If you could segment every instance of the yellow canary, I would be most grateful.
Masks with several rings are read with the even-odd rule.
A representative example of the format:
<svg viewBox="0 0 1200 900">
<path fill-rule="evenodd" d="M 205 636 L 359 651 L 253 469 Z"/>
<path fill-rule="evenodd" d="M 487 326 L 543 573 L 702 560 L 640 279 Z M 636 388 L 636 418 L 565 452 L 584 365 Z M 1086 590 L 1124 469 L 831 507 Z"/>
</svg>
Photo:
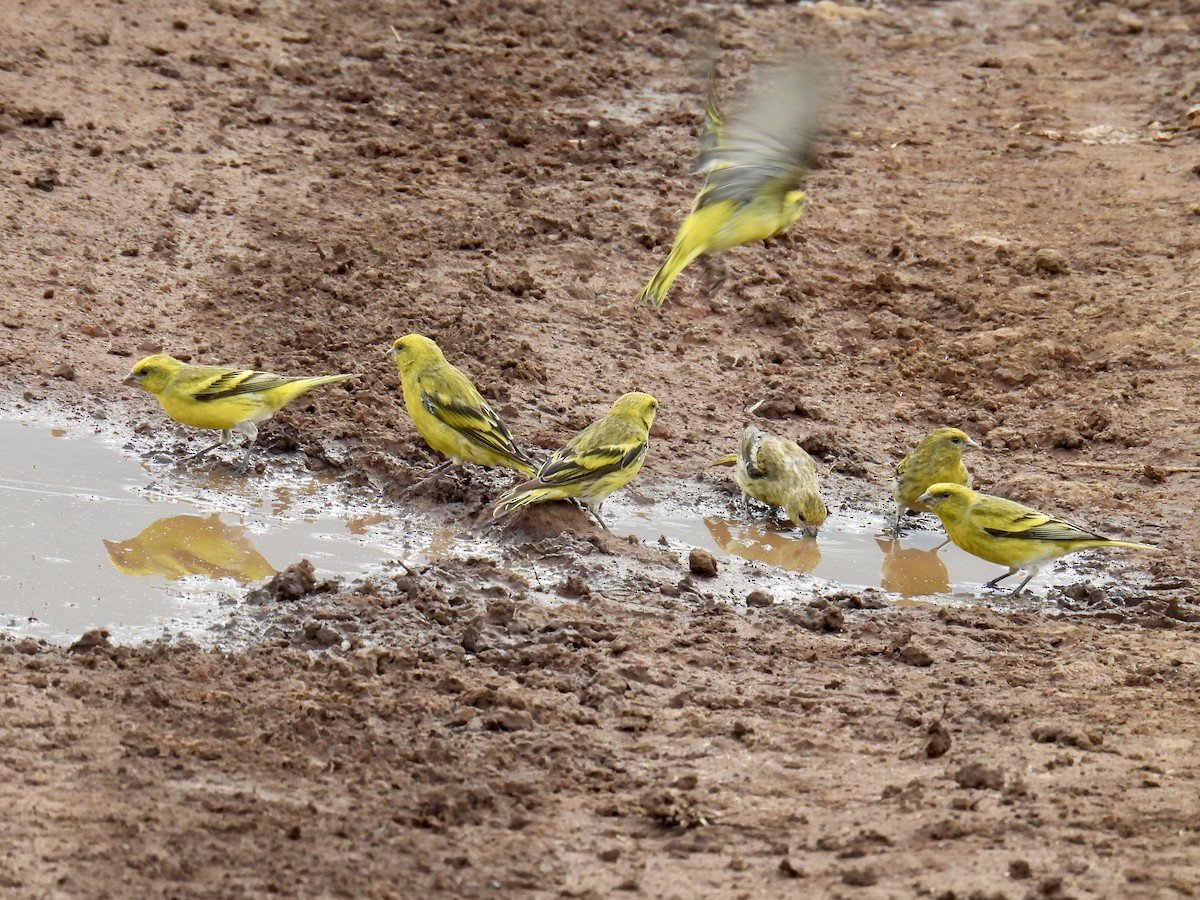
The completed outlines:
<svg viewBox="0 0 1200 900">
<path fill-rule="evenodd" d="M 965 449 L 980 449 L 980 445 L 958 428 L 942 427 L 931 432 L 911 451 L 905 456 L 896 468 L 892 491 L 897 504 L 897 511 L 892 530 L 893 535 L 899 534 L 902 519 L 906 510 L 929 511 L 918 498 L 933 484 L 944 482 L 967 485 L 970 477 L 961 457 Z"/>
<path fill-rule="evenodd" d="M 165 354 L 157 354 L 143 359 L 134 365 L 124 382 L 136 384 L 154 394 L 165 412 L 173 419 L 189 426 L 222 430 L 222 440 L 186 458 L 194 459 L 230 442 L 234 430 L 248 437 L 246 452 L 237 471 L 244 471 L 249 462 L 258 431 L 256 423 L 266 420 L 292 400 L 315 387 L 355 378 L 356 373 L 322 376 L 284 376 L 258 371 L 188 364 Z"/>
<path fill-rule="evenodd" d="M 707 176 L 688 216 L 680 224 L 667 259 L 636 297 L 660 307 L 675 278 L 691 261 L 704 254 L 718 255 L 735 246 L 762 240 L 780 233 L 800 217 L 809 202 L 799 186 L 810 166 L 824 102 L 824 79 L 814 67 L 792 64 L 773 73 L 745 105 L 742 112 L 725 121 L 717 107 L 711 80 L 701 139 L 701 151 L 692 170 Z"/>
<path fill-rule="evenodd" d="M 1066 554 L 1097 547 L 1122 547 L 1156 549 L 1148 544 L 1106 538 L 1066 521 L 1003 498 L 978 493 L 960 484 L 940 483 L 932 486 L 918 499 L 939 516 L 950 539 L 963 550 L 987 561 L 1007 566 L 1008 571 L 987 583 L 987 587 L 996 587 L 1000 581 L 1024 569 L 1027 576 L 1012 593 L 1018 595 L 1045 563 Z"/>
<path fill-rule="evenodd" d="M 609 530 L 600 513 L 601 504 L 611 493 L 625 484 L 639 472 L 647 452 L 650 429 L 659 404 L 652 395 L 632 391 L 620 397 L 605 415 L 582 430 L 543 464 L 532 479 L 514 487 L 501 496 L 494 507 L 493 515 L 498 518 L 535 503 L 558 499 L 575 499 L 582 502 L 602 527 Z"/>
<path fill-rule="evenodd" d="M 724 455 L 712 465 L 734 465 L 734 478 L 743 493 L 743 501 L 747 495 L 773 508 L 783 509 L 789 521 L 810 536 L 815 536 L 828 515 L 827 507 L 819 493 L 817 467 L 809 454 L 792 440 L 764 433 L 753 426 L 748 426 L 744 431 L 738 453 Z"/>
<path fill-rule="evenodd" d="M 538 471 L 535 462 L 515 444 L 509 431 L 465 374 L 446 361 L 442 351 L 432 339 L 415 333 L 398 338 L 393 342 L 391 352 L 399 371 L 406 408 L 419 433 L 432 449 L 450 459 L 435 469 L 431 477 L 435 477 L 448 469 L 468 462 L 490 467 L 501 466 L 514 469 L 531 478 Z"/>
</svg>

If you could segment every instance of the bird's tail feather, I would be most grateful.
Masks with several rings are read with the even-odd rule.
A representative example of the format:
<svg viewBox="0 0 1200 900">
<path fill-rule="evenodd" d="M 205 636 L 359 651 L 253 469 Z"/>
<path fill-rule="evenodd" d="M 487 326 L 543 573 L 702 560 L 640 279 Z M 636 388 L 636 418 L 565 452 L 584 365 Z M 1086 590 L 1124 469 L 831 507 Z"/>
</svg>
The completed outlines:
<svg viewBox="0 0 1200 900">
<path fill-rule="evenodd" d="M 1139 549 L 1151 549 L 1156 550 L 1160 548 L 1145 543 L 1119 540 L 1107 540 L 1105 543 L 1106 546 L 1115 546 Z"/>
<path fill-rule="evenodd" d="M 289 399 L 297 397 L 319 386 L 343 381 L 353 378 L 359 377 L 357 373 L 297 378 L 285 386 Z"/>
<path fill-rule="evenodd" d="M 637 301 L 650 300 L 656 308 L 662 305 L 673 282 L 683 269 L 700 254 L 699 248 L 691 246 L 692 242 L 677 239 L 667 258 L 655 274 L 637 295 Z"/>
<path fill-rule="evenodd" d="M 514 457 L 513 461 L 510 464 L 512 468 L 526 477 L 531 479 L 536 476 L 539 466 L 536 462 L 522 460 Z"/>
<path fill-rule="evenodd" d="M 536 489 L 528 490 L 522 485 L 518 485 L 501 495 L 493 508 L 493 518 L 502 518 L 538 501 L 543 496 L 544 492 Z"/>
</svg>

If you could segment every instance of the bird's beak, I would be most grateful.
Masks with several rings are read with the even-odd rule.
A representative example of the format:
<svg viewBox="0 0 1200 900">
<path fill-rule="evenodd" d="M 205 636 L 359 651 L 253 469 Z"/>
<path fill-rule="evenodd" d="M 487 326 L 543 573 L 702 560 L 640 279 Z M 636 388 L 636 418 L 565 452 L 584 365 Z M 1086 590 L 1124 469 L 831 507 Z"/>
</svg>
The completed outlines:
<svg viewBox="0 0 1200 900">
<path fill-rule="evenodd" d="M 122 379 L 122 384 L 134 385 L 138 384 L 138 381 L 134 374 L 131 372 Z"/>
<path fill-rule="evenodd" d="M 983 445 L 973 439 L 968 438 L 965 446 L 972 449 L 981 450 L 985 449 Z"/>
<path fill-rule="evenodd" d="M 933 500 L 931 495 L 928 491 L 920 495 L 917 499 L 916 497 L 917 502 L 922 503 L 927 505 L 931 505 Z"/>
</svg>

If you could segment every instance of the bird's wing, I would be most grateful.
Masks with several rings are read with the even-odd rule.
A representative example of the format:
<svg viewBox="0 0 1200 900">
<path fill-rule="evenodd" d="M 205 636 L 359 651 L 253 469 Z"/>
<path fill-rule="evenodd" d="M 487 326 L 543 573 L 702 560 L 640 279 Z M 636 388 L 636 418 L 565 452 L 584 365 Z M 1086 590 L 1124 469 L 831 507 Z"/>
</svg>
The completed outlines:
<svg viewBox="0 0 1200 900">
<path fill-rule="evenodd" d="M 627 468 L 647 453 L 648 442 L 644 440 L 639 442 L 619 442 L 591 447 L 581 450 L 575 444 L 569 444 L 555 453 L 540 469 L 536 481 L 544 485 L 567 485 L 597 478 Z"/>
<path fill-rule="evenodd" d="M 761 159 L 748 159 L 738 164 L 730 162 L 711 172 L 695 203 L 697 209 L 728 200 L 740 203 L 748 203 L 759 197 L 775 195 L 781 198 L 790 191 L 795 190 L 807 171 L 805 167 L 794 165 L 765 165 Z"/>
<path fill-rule="evenodd" d="M 260 393 L 294 381 L 301 380 L 303 376 L 282 376 L 271 373 L 248 370 L 219 370 L 197 385 L 193 395 L 194 399 L 201 401 L 211 401 L 244 394 Z"/>
<path fill-rule="evenodd" d="M 763 458 L 769 449 L 764 442 L 764 436 L 762 432 L 747 428 L 743 436 L 739 454 L 746 476 L 752 479 L 759 479 L 767 476 L 767 467 Z"/>
<path fill-rule="evenodd" d="M 1010 514 L 1005 521 L 993 521 L 993 524 L 983 526 L 986 533 L 995 537 L 1055 541 L 1104 540 L 1106 539 L 1066 521 L 1049 515 L 1018 507 L 1022 510 L 1019 514 Z M 994 516 L 986 516 L 990 521 Z"/>
<path fill-rule="evenodd" d="M 423 379 L 419 385 L 421 405 L 433 416 L 469 440 L 481 446 L 520 458 L 525 458 L 516 448 L 510 433 L 485 400 L 467 383 L 469 390 L 457 389 L 442 378 Z"/>
<path fill-rule="evenodd" d="M 727 121 L 721 119 L 711 100 L 706 105 L 706 122 L 694 171 L 709 173 L 696 207 L 728 200 L 747 202 L 763 194 L 783 194 L 795 189 L 813 162 L 814 146 L 820 130 L 827 89 L 825 74 L 810 66 L 792 64 L 768 75 L 762 88 L 750 100 L 742 111 Z"/>
<path fill-rule="evenodd" d="M 724 131 L 724 118 L 717 99 L 715 70 L 709 70 L 707 93 L 704 106 L 704 120 L 699 139 L 700 148 L 692 168 L 692 174 L 704 174 L 718 165 L 718 159 L 712 154 L 720 146 Z"/>
</svg>

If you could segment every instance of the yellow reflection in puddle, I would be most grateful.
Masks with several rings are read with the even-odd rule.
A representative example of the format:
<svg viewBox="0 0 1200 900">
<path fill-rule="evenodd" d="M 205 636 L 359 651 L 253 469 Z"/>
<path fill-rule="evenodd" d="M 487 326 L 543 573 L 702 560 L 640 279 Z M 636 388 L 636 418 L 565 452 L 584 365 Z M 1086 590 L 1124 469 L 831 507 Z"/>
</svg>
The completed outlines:
<svg viewBox="0 0 1200 900">
<path fill-rule="evenodd" d="M 375 513 L 349 517 L 345 520 L 347 529 L 351 534 L 358 535 L 367 535 L 369 531 L 373 526 L 381 524 L 390 520 L 394 517 L 390 514 L 382 513 Z"/>
<path fill-rule="evenodd" d="M 124 541 L 103 541 L 112 564 L 121 572 L 133 576 L 158 575 L 171 580 L 190 575 L 202 575 L 214 578 L 230 577 L 244 584 L 271 575 L 277 571 L 250 543 L 243 526 L 222 524 L 217 513 L 208 516 L 182 515 L 160 518 L 152 523 L 136 536 Z"/>
<path fill-rule="evenodd" d="M 704 517 L 704 522 L 712 538 L 722 551 L 748 560 L 762 562 L 781 568 L 805 574 L 813 572 L 821 561 L 821 552 L 817 539 L 797 533 L 793 536 L 779 532 L 776 526 L 764 522 L 734 523 L 717 516 Z"/>
<path fill-rule="evenodd" d="M 949 572 L 937 549 L 923 549 L 916 547 L 902 547 L 899 540 L 876 536 L 874 540 L 883 554 L 881 573 L 881 585 L 884 590 L 895 592 L 907 597 L 936 593 L 947 593 L 951 591 Z"/>
</svg>

